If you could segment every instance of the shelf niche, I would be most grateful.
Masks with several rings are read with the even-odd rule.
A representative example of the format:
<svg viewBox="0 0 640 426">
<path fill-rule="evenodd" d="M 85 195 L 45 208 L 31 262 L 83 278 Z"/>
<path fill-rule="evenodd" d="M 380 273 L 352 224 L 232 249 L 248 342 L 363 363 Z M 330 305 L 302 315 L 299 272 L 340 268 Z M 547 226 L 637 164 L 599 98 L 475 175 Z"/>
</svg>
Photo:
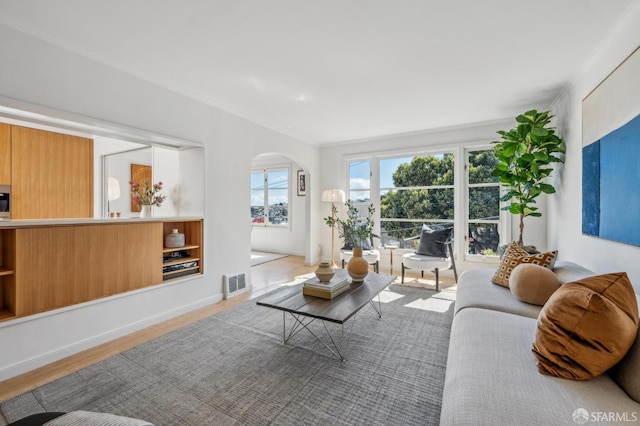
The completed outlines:
<svg viewBox="0 0 640 426">
<path fill-rule="evenodd" d="M 185 234 L 185 246 L 178 248 L 171 248 L 163 247 L 163 281 L 167 281 L 184 277 L 184 276 L 203 273 L 202 244 L 202 221 L 179 221 L 163 222 L 163 239 L 175 229 L 179 232 Z M 170 255 L 176 253 L 175 257 Z"/>
</svg>

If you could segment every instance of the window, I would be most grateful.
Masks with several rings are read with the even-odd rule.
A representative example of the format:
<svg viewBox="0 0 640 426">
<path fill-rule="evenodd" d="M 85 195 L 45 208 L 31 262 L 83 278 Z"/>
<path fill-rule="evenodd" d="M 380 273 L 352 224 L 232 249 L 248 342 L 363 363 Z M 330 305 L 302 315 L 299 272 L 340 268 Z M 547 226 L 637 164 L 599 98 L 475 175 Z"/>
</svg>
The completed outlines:
<svg viewBox="0 0 640 426">
<path fill-rule="evenodd" d="M 401 248 L 414 249 L 417 245 L 419 235 L 423 224 L 433 227 L 454 226 L 456 231 L 454 249 L 458 256 L 470 260 L 482 261 L 492 259 L 497 253 L 501 238 L 507 240 L 509 230 L 506 225 L 506 214 L 500 210 L 500 185 L 498 179 L 491 175 L 497 161 L 490 147 L 474 148 L 455 147 L 434 153 L 400 154 L 393 156 L 372 155 L 371 157 L 354 159 L 348 162 L 349 186 L 348 197 L 364 215 L 367 206 L 372 202 L 376 210 L 376 223 L 380 227 L 375 231 L 380 235 L 382 244 L 397 243 Z"/>
<path fill-rule="evenodd" d="M 354 161 L 349 163 L 349 198 L 352 202 L 361 204 L 364 203 L 370 203 L 371 197 L 371 172 L 370 161 L 365 160 L 363 161 Z"/>
<path fill-rule="evenodd" d="M 498 162 L 492 149 L 480 150 L 468 151 L 467 176 L 468 183 L 467 188 L 468 212 L 467 221 L 468 225 L 467 248 L 467 254 L 476 255 L 486 255 L 493 256 L 497 255 L 500 238 L 499 232 L 500 226 L 500 186 L 498 177 L 490 175 Z"/>
<path fill-rule="evenodd" d="M 251 218 L 254 226 L 288 226 L 289 222 L 289 200 L 290 174 L 288 168 L 255 170 L 251 173 Z"/>
<path fill-rule="evenodd" d="M 401 247 L 412 248 L 418 242 L 407 238 L 419 235 L 423 224 L 435 227 L 453 225 L 454 217 L 454 155 L 450 153 L 438 153 L 436 154 L 399 157 L 381 159 L 379 163 L 380 177 L 380 230 L 383 243 L 398 242 Z"/>
</svg>

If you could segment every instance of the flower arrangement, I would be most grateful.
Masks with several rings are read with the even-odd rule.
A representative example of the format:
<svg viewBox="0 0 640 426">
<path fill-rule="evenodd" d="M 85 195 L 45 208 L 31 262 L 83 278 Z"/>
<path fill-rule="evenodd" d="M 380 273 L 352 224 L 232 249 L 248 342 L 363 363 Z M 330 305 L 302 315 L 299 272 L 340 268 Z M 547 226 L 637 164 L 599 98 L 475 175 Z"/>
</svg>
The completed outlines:
<svg viewBox="0 0 640 426">
<path fill-rule="evenodd" d="M 151 187 L 148 180 L 144 179 L 142 186 L 142 188 L 138 182 L 129 181 L 133 200 L 138 206 L 147 205 L 160 206 L 167 196 L 158 194 L 162 187 L 162 182 L 155 183 Z"/>
</svg>

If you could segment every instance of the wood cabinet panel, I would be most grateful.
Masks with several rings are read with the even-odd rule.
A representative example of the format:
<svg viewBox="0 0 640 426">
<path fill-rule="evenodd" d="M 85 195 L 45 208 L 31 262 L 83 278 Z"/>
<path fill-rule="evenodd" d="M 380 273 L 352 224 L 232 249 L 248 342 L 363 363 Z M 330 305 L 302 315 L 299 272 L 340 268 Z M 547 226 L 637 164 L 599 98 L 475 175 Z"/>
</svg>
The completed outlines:
<svg viewBox="0 0 640 426">
<path fill-rule="evenodd" d="M 157 221 L 137 224 L 116 224 L 16 229 L 16 267 L 15 274 L 17 294 L 16 316 L 23 316 L 84 302 L 157 284 L 162 283 L 162 265 L 163 225 Z"/>
<path fill-rule="evenodd" d="M 12 159 L 12 219 L 82 218 L 93 217 L 93 140 L 74 136 L 11 125 Z"/>
<path fill-rule="evenodd" d="M 11 126 L 0 122 L 0 184 L 4 184 L 11 185 Z"/>
<path fill-rule="evenodd" d="M 0 230 L 0 320 L 14 315 L 16 307 L 16 298 L 15 275 L 14 271 L 15 267 L 15 230 Z"/>
</svg>

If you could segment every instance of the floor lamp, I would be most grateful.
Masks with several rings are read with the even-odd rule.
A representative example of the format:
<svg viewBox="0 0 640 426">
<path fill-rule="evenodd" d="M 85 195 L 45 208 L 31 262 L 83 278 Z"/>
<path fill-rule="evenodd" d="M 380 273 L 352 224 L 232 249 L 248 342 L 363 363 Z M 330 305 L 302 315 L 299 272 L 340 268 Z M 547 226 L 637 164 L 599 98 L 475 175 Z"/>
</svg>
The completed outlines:
<svg viewBox="0 0 640 426">
<path fill-rule="evenodd" d="M 345 192 L 339 189 L 329 189 L 322 192 L 322 202 L 331 202 L 331 216 L 335 223 L 335 214 L 336 210 L 335 206 L 335 202 L 339 202 L 343 203 L 346 199 Z M 331 253 L 331 265 L 334 269 L 337 267 L 334 258 L 334 256 L 335 224 L 332 228 Z"/>
</svg>

